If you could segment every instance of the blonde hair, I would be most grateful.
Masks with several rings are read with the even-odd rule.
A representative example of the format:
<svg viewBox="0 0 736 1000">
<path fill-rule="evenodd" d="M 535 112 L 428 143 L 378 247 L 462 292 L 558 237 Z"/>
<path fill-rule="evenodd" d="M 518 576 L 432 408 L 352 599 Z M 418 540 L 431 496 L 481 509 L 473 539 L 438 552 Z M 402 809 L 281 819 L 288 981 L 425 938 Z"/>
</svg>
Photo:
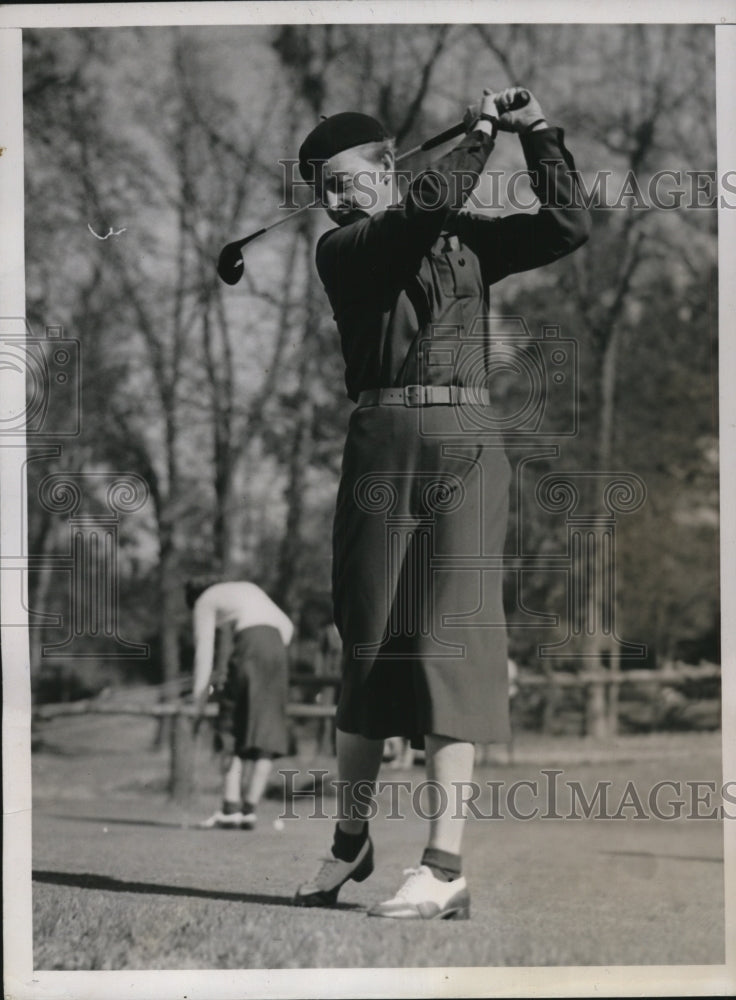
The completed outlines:
<svg viewBox="0 0 736 1000">
<path fill-rule="evenodd" d="M 395 157 L 396 145 L 396 140 L 391 137 L 386 139 L 372 141 L 354 146 L 349 148 L 357 152 L 366 159 L 373 162 L 378 166 L 383 166 L 386 157 L 390 157 L 392 164 Z M 313 181 L 315 188 L 319 189 L 319 182 L 322 176 L 322 171 L 318 170 Z"/>
<path fill-rule="evenodd" d="M 353 148 L 359 151 L 368 159 L 373 159 L 377 163 L 382 163 L 385 156 L 389 155 L 392 159 L 395 157 L 396 145 L 396 140 L 393 138 L 388 138 L 378 141 L 374 141 L 357 146 Z"/>
</svg>

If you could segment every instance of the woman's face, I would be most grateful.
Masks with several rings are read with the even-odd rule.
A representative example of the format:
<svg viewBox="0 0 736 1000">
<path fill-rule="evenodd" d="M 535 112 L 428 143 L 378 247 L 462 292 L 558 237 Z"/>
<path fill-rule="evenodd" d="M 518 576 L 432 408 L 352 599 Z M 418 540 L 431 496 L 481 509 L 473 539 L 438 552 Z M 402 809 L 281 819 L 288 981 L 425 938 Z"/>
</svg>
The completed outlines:
<svg viewBox="0 0 736 1000">
<path fill-rule="evenodd" d="M 372 215 L 388 208 L 392 200 L 391 170 L 393 166 L 393 157 L 389 154 L 377 155 L 372 145 L 359 146 L 339 152 L 324 163 L 322 175 L 322 201 L 331 220 L 339 225 L 347 225 L 365 215 Z"/>
</svg>

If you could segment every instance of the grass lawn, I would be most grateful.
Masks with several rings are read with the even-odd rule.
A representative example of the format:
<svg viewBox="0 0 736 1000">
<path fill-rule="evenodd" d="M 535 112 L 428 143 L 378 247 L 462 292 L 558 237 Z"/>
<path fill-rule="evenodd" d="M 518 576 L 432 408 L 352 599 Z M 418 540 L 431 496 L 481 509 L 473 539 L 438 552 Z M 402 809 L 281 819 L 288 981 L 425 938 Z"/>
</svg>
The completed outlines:
<svg viewBox="0 0 736 1000">
<path fill-rule="evenodd" d="M 43 729 L 43 748 L 34 755 L 33 889 L 35 968 L 48 970 L 89 969 L 392 967 L 567 965 L 719 964 L 724 961 L 722 822 L 711 819 L 635 819 L 630 808 L 621 820 L 512 818 L 502 796 L 499 819 L 471 818 L 466 831 L 465 869 L 473 901 L 470 922 L 398 922 L 366 918 L 365 908 L 390 895 L 401 881 L 403 868 L 418 862 L 427 823 L 410 812 L 405 821 L 387 819 L 388 799 L 372 826 L 378 867 L 368 881 L 344 886 L 337 909 L 302 910 L 291 905 L 291 896 L 329 846 L 333 820 L 312 818 L 313 801 L 294 799 L 295 817 L 279 833 L 272 824 L 284 807 L 276 796 L 264 800 L 255 831 L 202 831 L 189 826 L 209 813 L 219 799 L 215 761 L 199 746 L 197 796 L 185 809 L 168 801 L 163 793 L 167 756 L 150 751 L 151 723 L 90 718 L 52 722 Z M 557 809 L 564 817 L 571 810 L 565 782 L 578 780 L 589 797 L 597 781 L 610 781 L 609 802 L 618 805 L 629 780 L 644 800 L 656 781 L 712 781 L 722 785 L 719 736 L 706 734 L 632 743 L 629 757 L 618 748 L 615 761 L 575 759 L 575 744 L 538 746 L 525 754 L 520 742 L 515 762 L 479 767 L 476 780 L 512 783 L 526 779 L 546 787 L 541 770 L 564 760 Z M 422 768 L 381 775 L 418 784 L 423 778 Z M 516 803 L 520 811 L 547 804 L 521 789 Z M 329 766 L 333 762 L 299 759 L 283 766 Z M 327 794 L 321 804 L 328 817 L 334 810 L 334 800 Z"/>
</svg>

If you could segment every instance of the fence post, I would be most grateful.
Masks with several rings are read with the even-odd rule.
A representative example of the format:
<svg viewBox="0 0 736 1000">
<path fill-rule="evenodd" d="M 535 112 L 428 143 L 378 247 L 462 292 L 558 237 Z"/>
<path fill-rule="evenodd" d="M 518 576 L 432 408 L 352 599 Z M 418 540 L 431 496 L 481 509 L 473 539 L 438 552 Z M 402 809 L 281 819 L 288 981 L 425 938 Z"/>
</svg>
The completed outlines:
<svg viewBox="0 0 736 1000">
<path fill-rule="evenodd" d="M 599 678 L 591 680 L 587 689 L 588 693 L 586 701 L 586 734 L 597 740 L 604 740 L 608 735 L 608 722 L 606 708 L 606 678 L 602 676 Z"/>
<path fill-rule="evenodd" d="M 608 707 L 608 730 L 609 736 L 616 736 L 618 733 L 618 715 L 620 687 L 620 672 L 618 663 L 614 661 L 610 667 L 611 673 L 609 686 Z"/>
<path fill-rule="evenodd" d="M 184 804 L 190 801 L 194 790 L 194 740 L 191 717 L 177 710 L 171 717 L 170 769 L 169 790 L 170 797 L 175 801 Z"/>
</svg>

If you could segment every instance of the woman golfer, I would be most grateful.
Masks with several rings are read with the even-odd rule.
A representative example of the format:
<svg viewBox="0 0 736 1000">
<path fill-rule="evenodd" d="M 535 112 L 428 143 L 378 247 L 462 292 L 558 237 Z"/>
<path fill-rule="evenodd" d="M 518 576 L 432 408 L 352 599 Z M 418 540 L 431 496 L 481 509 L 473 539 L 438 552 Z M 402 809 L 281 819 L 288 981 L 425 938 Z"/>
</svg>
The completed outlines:
<svg viewBox="0 0 736 1000">
<path fill-rule="evenodd" d="M 417 176 L 398 203 L 393 143 L 377 120 L 351 111 L 325 119 L 308 135 L 300 150 L 300 171 L 314 186 L 335 226 L 320 239 L 315 257 L 340 333 L 348 397 L 357 403 L 349 422 L 334 524 L 333 589 L 335 620 L 343 641 L 343 680 L 336 718 L 338 775 L 346 791 L 330 854 L 311 880 L 300 886 L 294 899 L 300 906 L 333 905 L 344 882 L 368 878 L 374 865 L 366 792 L 375 786 L 385 738 L 401 735 L 425 750 L 430 814 L 427 846 L 394 897 L 371 908 L 369 915 L 407 919 L 468 918 L 470 897 L 460 864 L 465 810 L 456 792 L 471 781 L 475 744 L 509 740 L 507 648 L 502 598 L 501 559 L 506 528 L 509 467 L 492 415 L 488 378 L 490 341 L 483 324 L 489 313 L 489 287 L 507 275 L 553 262 L 585 243 L 590 223 L 574 191 L 573 163 L 559 128 L 549 127 L 535 97 L 513 112 L 517 88 L 494 95 L 486 91 L 466 137 L 432 169 Z M 519 134 L 540 210 L 494 219 L 459 211 L 482 173 L 495 141 L 496 121 Z"/>
</svg>

